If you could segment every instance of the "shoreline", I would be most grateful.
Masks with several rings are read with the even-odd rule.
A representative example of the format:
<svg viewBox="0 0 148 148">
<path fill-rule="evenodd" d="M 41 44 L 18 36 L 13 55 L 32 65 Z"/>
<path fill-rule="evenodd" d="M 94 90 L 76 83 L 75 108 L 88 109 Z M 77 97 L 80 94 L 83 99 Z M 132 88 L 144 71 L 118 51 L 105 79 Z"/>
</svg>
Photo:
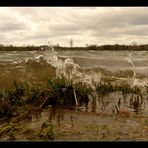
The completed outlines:
<svg viewBox="0 0 148 148">
<path fill-rule="evenodd" d="M 77 50 L 82 50 L 87 51 L 91 50 L 98 51 L 107 51 L 105 50 L 110 51 L 148 51 L 148 45 L 139 45 L 135 46 L 127 45 L 110 45 L 96 46 L 92 45 L 91 47 L 91 45 L 87 47 L 61 47 L 53 46 L 54 50 L 72 50 L 70 51 Z M 47 51 L 52 47 L 48 46 L 43 47 L 41 46 L 24 46 L 26 47 L 18 46 L 3 46 L 5 47 L 0 47 L 0 51 Z"/>
</svg>

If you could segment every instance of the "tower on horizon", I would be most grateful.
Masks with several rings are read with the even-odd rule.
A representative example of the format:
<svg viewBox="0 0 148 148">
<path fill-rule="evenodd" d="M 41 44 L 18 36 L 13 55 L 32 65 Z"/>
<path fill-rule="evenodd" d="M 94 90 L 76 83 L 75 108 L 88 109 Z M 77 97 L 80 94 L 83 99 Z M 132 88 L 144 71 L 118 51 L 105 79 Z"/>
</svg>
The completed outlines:
<svg viewBox="0 0 148 148">
<path fill-rule="evenodd" d="M 71 37 L 70 42 L 70 46 L 72 49 L 73 45 L 73 39 Z"/>
</svg>

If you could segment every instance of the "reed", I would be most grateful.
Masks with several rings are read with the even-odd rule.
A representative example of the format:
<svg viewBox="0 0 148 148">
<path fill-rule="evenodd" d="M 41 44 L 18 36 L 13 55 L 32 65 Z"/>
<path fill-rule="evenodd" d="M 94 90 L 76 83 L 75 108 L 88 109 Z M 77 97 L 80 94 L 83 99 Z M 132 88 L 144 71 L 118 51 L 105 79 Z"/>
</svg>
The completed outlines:
<svg viewBox="0 0 148 148">
<path fill-rule="evenodd" d="M 95 89 L 91 87 L 92 86 L 87 83 L 83 82 L 76 82 L 72 79 L 69 79 L 63 76 L 59 76 L 61 77 L 54 78 L 50 78 L 48 79 L 46 84 L 34 83 L 36 84 L 30 84 L 27 82 L 18 84 L 14 79 L 14 89 L 9 90 L 5 91 L 5 89 L 1 90 L 0 91 L 0 118 L 5 118 L 3 117 L 11 118 L 16 111 L 18 107 L 25 107 L 28 112 L 28 107 L 26 106 L 31 106 L 31 111 L 36 110 L 32 108 L 37 108 L 40 110 L 41 108 L 45 108 L 49 106 L 58 106 L 63 108 L 74 109 L 80 106 L 85 105 L 87 106 L 89 101 L 92 99 L 95 101 L 97 96 L 96 95 L 97 93 L 100 97 L 108 95 L 113 92 L 121 92 L 124 100 L 126 103 L 127 95 L 132 94 L 132 96 L 130 100 L 130 105 L 132 105 L 134 109 L 139 108 L 144 100 L 144 95 L 147 95 L 148 90 L 148 86 L 145 86 L 145 91 L 141 88 L 137 86 L 132 87 L 128 84 L 105 82 L 101 81 L 95 85 Z M 121 102 L 121 98 L 118 103 L 119 105 Z"/>
</svg>

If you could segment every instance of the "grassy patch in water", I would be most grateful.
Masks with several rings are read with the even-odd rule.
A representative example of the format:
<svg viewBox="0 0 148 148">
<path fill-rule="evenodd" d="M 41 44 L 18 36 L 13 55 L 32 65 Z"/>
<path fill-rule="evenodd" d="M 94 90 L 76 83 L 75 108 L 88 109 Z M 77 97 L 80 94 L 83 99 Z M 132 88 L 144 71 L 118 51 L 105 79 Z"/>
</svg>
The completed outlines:
<svg viewBox="0 0 148 148">
<path fill-rule="evenodd" d="M 115 92 L 121 92 L 125 100 L 128 94 L 132 94 L 131 100 L 130 101 L 132 105 L 136 108 L 138 108 L 143 101 L 143 95 L 147 94 L 148 89 L 147 91 L 148 86 L 145 87 L 145 91 L 143 91 L 140 87 L 136 86 L 132 87 L 128 84 L 120 84 L 108 82 L 102 82 L 102 81 L 96 84 L 95 85 L 95 89 L 93 88 L 89 85 L 83 82 L 75 82 L 72 80 L 68 79 L 63 76 L 60 77 L 52 79 L 48 79 L 46 85 L 44 84 L 37 83 L 32 85 L 27 82 L 22 84 L 22 83 L 18 84 L 15 80 L 14 83 L 15 88 L 11 90 L 4 90 L 4 89 L 0 91 L 0 119 L 4 118 L 8 119 L 14 116 L 19 115 L 25 114 L 26 118 L 30 118 L 33 113 L 39 112 L 44 108 L 48 108 L 48 106 L 58 106 L 63 108 L 74 109 L 79 106 L 86 105 L 86 107 L 88 103 L 92 97 L 95 101 L 95 95 L 96 93 L 100 96 L 99 97 L 107 95 L 110 93 Z M 22 112 L 18 110 L 21 108 Z"/>
</svg>

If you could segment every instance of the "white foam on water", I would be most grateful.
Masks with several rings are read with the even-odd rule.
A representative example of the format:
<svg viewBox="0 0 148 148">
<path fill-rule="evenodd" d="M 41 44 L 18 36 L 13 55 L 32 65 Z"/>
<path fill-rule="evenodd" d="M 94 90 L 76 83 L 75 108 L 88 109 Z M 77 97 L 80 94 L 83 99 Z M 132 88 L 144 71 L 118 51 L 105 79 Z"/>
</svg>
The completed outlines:
<svg viewBox="0 0 148 148">
<path fill-rule="evenodd" d="M 74 80 L 76 82 L 81 82 L 85 83 L 89 85 L 93 88 L 95 84 L 96 83 L 100 82 L 101 77 L 101 73 L 99 74 L 95 74 L 97 73 L 93 72 L 89 75 L 83 72 L 80 72 L 80 68 L 82 68 L 77 64 L 73 62 L 75 61 L 71 60 L 73 59 L 67 58 L 64 60 L 59 59 L 57 55 L 57 53 L 54 49 L 53 46 L 50 45 L 49 48 L 49 50 L 51 50 L 50 58 L 47 60 L 49 60 L 48 63 L 49 63 L 53 66 L 56 67 L 56 75 L 57 77 L 64 76 L 68 79 L 70 80 Z"/>
<path fill-rule="evenodd" d="M 135 86 L 139 86 L 143 87 L 147 85 L 148 84 L 147 79 L 139 80 L 141 79 L 134 79 L 133 85 Z"/>
<path fill-rule="evenodd" d="M 133 77 L 128 79 L 129 84 L 132 86 L 143 86 L 147 85 L 147 79 L 143 79 L 141 80 L 136 78 L 136 69 L 137 69 L 134 64 L 132 56 L 134 53 L 130 53 L 127 55 L 129 56 L 124 59 L 128 61 L 126 62 L 129 62 L 131 65 L 131 69 L 133 72 Z"/>
<path fill-rule="evenodd" d="M 131 64 L 131 70 L 133 71 L 133 75 L 132 79 L 129 80 L 129 82 L 133 87 L 135 84 L 136 75 L 135 66 L 132 58 L 132 54 L 134 53 L 130 53 L 127 55 L 129 56 L 124 59 L 128 61 L 127 62 Z"/>
</svg>

